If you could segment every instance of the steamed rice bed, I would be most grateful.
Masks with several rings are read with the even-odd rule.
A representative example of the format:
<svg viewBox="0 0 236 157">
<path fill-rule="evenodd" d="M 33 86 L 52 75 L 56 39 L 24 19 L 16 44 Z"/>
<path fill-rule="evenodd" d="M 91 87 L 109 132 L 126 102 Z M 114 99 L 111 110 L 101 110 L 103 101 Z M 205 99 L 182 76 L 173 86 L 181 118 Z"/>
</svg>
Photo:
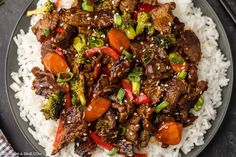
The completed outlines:
<svg viewBox="0 0 236 157">
<path fill-rule="evenodd" d="M 161 147 L 161 144 L 154 142 L 156 140 L 150 140 L 149 146 L 142 151 L 146 152 L 151 157 L 174 157 L 181 156 L 182 151 L 185 155 L 192 150 L 196 146 L 204 145 L 204 135 L 211 126 L 210 121 L 215 119 L 216 115 L 216 108 L 222 104 L 221 92 L 223 87 L 227 85 L 229 80 L 226 77 L 226 73 L 230 63 L 221 52 L 218 48 L 218 44 L 217 41 L 219 37 L 215 24 L 210 17 L 203 16 L 200 8 L 195 8 L 192 0 L 158 0 L 162 3 L 171 2 L 175 2 L 177 7 L 174 11 L 174 15 L 178 17 L 180 21 L 185 23 L 185 29 L 190 29 L 194 31 L 198 37 L 201 43 L 202 57 L 198 67 L 198 72 L 199 80 L 208 80 L 208 89 L 203 95 L 205 103 L 202 109 L 198 112 L 192 112 L 199 117 L 194 123 L 194 124 L 184 129 L 182 139 L 180 144 L 174 146 L 170 146 L 166 149 Z M 28 130 L 39 143 L 39 144 L 45 148 L 46 155 L 50 156 L 57 127 L 57 122 L 50 120 L 45 120 L 45 118 L 40 110 L 46 101 L 43 97 L 36 95 L 31 88 L 34 77 L 30 70 L 36 66 L 43 68 L 41 61 L 41 44 L 37 41 L 36 37 L 32 32 L 30 27 L 27 33 L 22 30 L 14 39 L 18 47 L 17 51 L 19 68 L 18 72 L 12 72 L 11 76 L 14 82 L 10 87 L 16 92 L 15 97 L 20 101 L 16 104 L 19 105 L 20 115 L 24 121 L 29 122 L 29 126 Z M 66 157 L 79 155 L 74 154 L 74 144 L 72 143 L 62 150 L 55 156 L 61 156 Z M 108 156 L 106 151 L 98 148 L 93 156 L 102 157 Z M 69 8 L 73 1 L 71 0 L 62 0 L 61 7 Z M 31 26 L 35 24 L 42 16 L 38 15 L 31 18 Z M 41 7 L 45 0 L 39 0 L 37 7 Z"/>
</svg>

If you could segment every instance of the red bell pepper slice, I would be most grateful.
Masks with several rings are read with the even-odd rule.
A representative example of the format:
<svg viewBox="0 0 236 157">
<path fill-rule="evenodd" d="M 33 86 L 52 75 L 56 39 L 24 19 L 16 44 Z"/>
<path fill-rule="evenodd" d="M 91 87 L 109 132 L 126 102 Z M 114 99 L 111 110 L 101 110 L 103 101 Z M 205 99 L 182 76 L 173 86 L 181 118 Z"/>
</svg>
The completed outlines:
<svg viewBox="0 0 236 157">
<path fill-rule="evenodd" d="M 145 154 L 134 153 L 134 157 L 147 157 L 147 155 Z"/>
<path fill-rule="evenodd" d="M 69 92 L 65 94 L 65 107 L 66 109 L 70 107 L 71 105 L 71 93 Z"/>
<path fill-rule="evenodd" d="M 148 96 L 143 93 L 140 93 L 134 100 L 133 102 L 136 104 L 140 105 L 148 103 L 152 101 Z"/>
<path fill-rule="evenodd" d="M 60 34 L 64 32 L 66 30 L 62 27 L 56 27 L 55 30 L 55 32 Z"/>
<path fill-rule="evenodd" d="M 144 12 L 148 13 L 152 11 L 155 7 L 158 7 L 153 5 L 140 3 L 137 7 L 137 9 L 134 14 L 134 18 L 137 19 L 137 16 L 139 12 Z"/>
<path fill-rule="evenodd" d="M 92 48 L 88 50 L 85 52 L 86 59 L 87 58 L 91 58 L 96 55 L 96 54 L 100 52 L 100 48 Z"/>
<path fill-rule="evenodd" d="M 60 117 L 59 122 L 56 134 L 55 139 L 53 145 L 53 147 L 57 148 L 60 143 L 62 135 L 63 135 L 63 126 L 61 118 Z"/>
<path fill-rule="evenodd" d="M 102 52 L 107 55 L 115 59 L 118 59 L 120 55 L 114 50 L 113 49 L 109 47 L 104 46 L 102 47 L 101 48 L 101 52 Z"/>
<path fill-rule="evenodd" d="M 122 86 L 124 89 L 126 93 L 125 93 L 127 98 L 132 101 L 134 97 L 133 96 L 132 90 L 132 86 L 130 82 L 126 80 L 122 80 Z"/>
<path fill-rule="evenodd" d="M 89 137 L 97 144 L 110 151 L 112 150 L 114 146 L 111 144 L 105 141 L 93 132 L 91 132 L 90 134 L 89 132 Z"/>
</svg>

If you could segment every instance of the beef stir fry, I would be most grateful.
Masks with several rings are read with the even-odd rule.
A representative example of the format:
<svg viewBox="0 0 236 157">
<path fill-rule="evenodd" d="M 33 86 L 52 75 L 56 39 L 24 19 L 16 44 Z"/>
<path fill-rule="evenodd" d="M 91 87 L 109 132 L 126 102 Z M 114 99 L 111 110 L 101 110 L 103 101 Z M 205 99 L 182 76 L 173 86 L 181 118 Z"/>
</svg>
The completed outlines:
<svg viewBox="0 0 236 157">
<path fill-rule="evenodd" d="M 52 155 L 57 153 L 71 142 L 75 142 L 75 153 L 84 157 L 91 156 L 98 145 L 103 148 L 108 150 L 111 156 L 117 153 L 132 157 L 138 154 L 134 150 L 143 148 L 148 145 L 150 137 L 154 136 L 156 140 L 162 143 L 162 147 L 166 147 L 180 143 L 183 128 L 192 124 L 198 118 L 192 113 L 192 109 L 199 112 L 204 102 L 202 95 L 207 88 L 207 82 L 203 80 L 198 81 L 197 67 L 201 57 L 200 41 L 193 31 L 184 29 L 184 25 L 171 12 L 176 8 L 175 3 L 160 4 L 155 0 L 75 0 L 71 9 L 58 9 L 58 3 L 46 2 L 42 8 L 27 12 L 28 15 L 43 14 L 43 18 L 38 21 L 31 29 L 42 46 L 41 50 L 43 69 L 36 67 L 31 70 L 35 77 L 32 88 L 36 94 L 46 97 L 48 101 L 41 110 L 46 119 L 58 120 L 59 122 Z"/>
</svg>

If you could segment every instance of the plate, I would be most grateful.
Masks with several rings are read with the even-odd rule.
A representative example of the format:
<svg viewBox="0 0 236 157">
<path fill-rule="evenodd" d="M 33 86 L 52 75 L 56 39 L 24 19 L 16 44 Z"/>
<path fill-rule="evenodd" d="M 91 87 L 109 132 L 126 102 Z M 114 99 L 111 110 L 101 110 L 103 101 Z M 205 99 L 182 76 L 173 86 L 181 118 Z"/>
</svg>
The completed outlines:
<svg viewBox="0 0 236 157">
<path fill-rule="evenodd" d="M 216 119 L 212 122 L 212 126 L 207 132 L 204 137 L 205 144 L 201 146 L 195 147 L 191 152 L 186 155 L 183 155 L 183 157 L 194 157 L 200 154 L 203 150 L 209 143 L 212 139 L 218 130 L 224 118 L 228 108 L 231 96 L 233 84 L 233 63 L 230 46 L 223 26 L 218 17 L 206 0 L 193 0 L 195 6 L 201 8 L 203 13 L 208 16 L 212 18 L 216 24 L 217 28 L 219 32 L 220 36 L 218 43 L 219 43 L 219 47 L 231 63 L 231 65 L 228 71 L 227 76 L 230 80 L 228 86 L 223 89 L 223 95 L 222 99 L 223 103 L 217 110 L 217 115 Z M 6 90 L 10 107 L 13 115 L 18 126 L 24 136 L 34 149 L 38 152 L 45 154 L 44 150 L 33 137 L 28 130 L 28 123 L 22 120 L 20 116 L 19 107 L 16 105 L 18 100 L 14 96 L 15 93 L 9 87 L 13 82 L 10 75 L 12 71 L 17 71 L 19 68 L 17 60 L 17 47 L 14 42 L 13 37 L 17 35 L 22 28 L 26 33 L 30 25 L 30 18 L 25 16 L 25 13 L 27 10 L 36 8 L 37 1 L 32 1 L 22 14 L 16 25 L 11 37 L 9 44 L 5 62 L 5 80 Z"/>
</svg>

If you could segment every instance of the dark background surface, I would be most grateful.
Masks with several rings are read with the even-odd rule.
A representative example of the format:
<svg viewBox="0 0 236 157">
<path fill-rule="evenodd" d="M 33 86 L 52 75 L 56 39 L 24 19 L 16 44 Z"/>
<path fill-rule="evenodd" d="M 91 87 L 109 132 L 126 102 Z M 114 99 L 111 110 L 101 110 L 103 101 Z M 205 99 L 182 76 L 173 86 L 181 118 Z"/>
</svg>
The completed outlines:
<svg viewBox="0 0 236 157">
<path fill-rule="evenodd" d="M 16 124 L 11 113 L 7 100 L 4 84 L 4 61 L 9 40 L 14 27 L 22 12 L 25 8 L 32 0 L 5 0 L 5 4 L 2 6 L 0 6 L 0 81 L 0 127 L 12 145 L 16 152 L 31 152 L 34 150 L 32 148 L 21 133 Z M 231 100 L 229 108 L 225 118 L 219 130 L 216 135 L 210 143 L 206 148 L 199 156 L 202 157 L 236 157 L 236 96 L 235 98 L 236 90 L 236 86 L 234 86 Z M 235 64 L 236 62 L 236 24 L 234 24 L 218 0 L 207 0 L 211 5 L 214 9 L 222 22 L 228 36 L 232 50 L 232 54 Z M 236 9 L 236 0 L 225 0 L 228 1 L 232 1 L 231 6 Z M 233 67 L 236 69 L 236 66 Z M 233 73 L 236 74 L 236 72 Z"/>
</svg>

